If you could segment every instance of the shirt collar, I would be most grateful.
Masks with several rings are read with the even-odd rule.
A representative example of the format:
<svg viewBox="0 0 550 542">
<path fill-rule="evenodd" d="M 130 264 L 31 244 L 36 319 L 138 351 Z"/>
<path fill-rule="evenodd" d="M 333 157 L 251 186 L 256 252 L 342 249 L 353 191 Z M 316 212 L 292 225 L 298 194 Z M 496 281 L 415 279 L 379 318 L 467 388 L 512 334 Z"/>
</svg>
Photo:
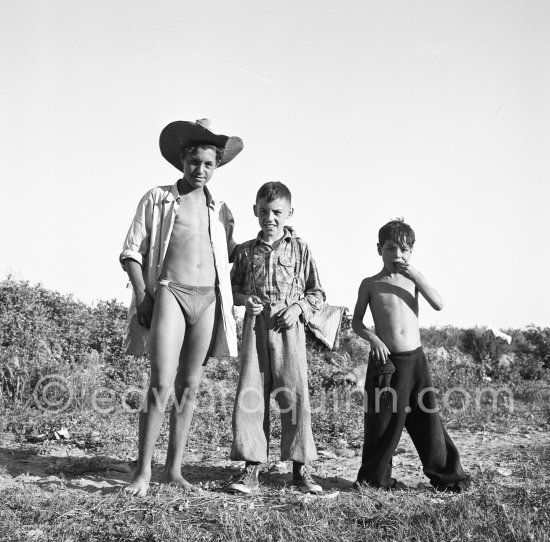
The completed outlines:
<svg viewBox="0 0 550 542">
<path fill-rule="evenodd" d="M 292 233 L 285 226 L 284 231 L 284 233 L 282 237 L 273 244 L 277 246 L 280 242 L 284 240 L 286 241 L 290 241 L 292 237 Z M 257 236 L 256 239 L 256 245 L 259 244 L 263 244 L 267 246 L 272 246 L 274 245 L 270 245 L 263 240 L 261 235 L 263 231 L 260 231 Z"/>
<path fill-rule="evenodd" d="M 179 180 L 172 185 L 168 194 L 166 196 L 164 200 L 168 202 L 175 201 L 179 204 L 178 198 L 180 197 L 177 186 Z M 215 201 L 207 187 L 205 185 L 204 189 L 205 197 L 206 195 L 207 206 L 213 209 L 215 205 Z"/>
</svg>

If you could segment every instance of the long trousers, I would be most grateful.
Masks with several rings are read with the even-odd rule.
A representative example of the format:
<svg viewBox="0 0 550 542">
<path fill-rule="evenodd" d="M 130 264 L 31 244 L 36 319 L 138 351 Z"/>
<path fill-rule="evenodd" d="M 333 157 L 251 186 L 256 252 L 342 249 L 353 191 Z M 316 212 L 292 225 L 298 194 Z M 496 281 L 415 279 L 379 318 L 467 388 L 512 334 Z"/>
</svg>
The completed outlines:
<svg viewBox="0 0 550 542">
<path fill-rule="evenodd" d="M 444 428 L 437 410 L 436 399 L 425 355 L 421 347 L 411 352 L 393 354 L 389 357 L 396 369 L 391 378 L 389 390 L 385 391 L 377 388 L 377 371 L 374 363 L 369 363 L 365 384 L 364 420 L 365 424 L 362 464 L 358 474 L 358 482 L 386 488 L 391 486 L 392 460 L 404 427 L 406 428 L 418 453 L 423 466 L 423 471 L 435 487 L 453 486 L 461 480 L 469 480 L 469 476 L 465 474 L 460 463 L 459 454 L 452 440 Z"/>
<path fill-rule="evenodd" d="M 307 367 L 304 325 L 300 320 L 290 329 L 276 331 L 274 327 L 278 311 L 267 310 L 256 316 L 244 315 L 242 346 L 240 358 L 239 377 L 233 414 L 233 442 L 230 458 L 234 460 L 243 460 L 263 463 L 267 461 L 269 450 L 270 422 L 269 410 L 271 393 L 278 404 L 281 417 L 281 461 L 289 460 L 304 463 L 317 459 L 317 455 L 311 427 L 311 412 L 307 379 Z"/>
</svg>

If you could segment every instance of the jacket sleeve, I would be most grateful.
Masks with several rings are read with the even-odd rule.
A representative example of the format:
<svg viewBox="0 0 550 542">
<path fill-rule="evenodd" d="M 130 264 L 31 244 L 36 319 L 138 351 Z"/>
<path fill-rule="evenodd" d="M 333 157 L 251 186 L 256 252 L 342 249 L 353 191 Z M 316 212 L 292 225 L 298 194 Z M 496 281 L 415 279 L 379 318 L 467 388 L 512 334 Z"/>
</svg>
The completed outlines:
<svg viewBox="0 0 550 542">
<path fill-rule="evenodd" d="M 315 261 L 308 246 L 304 244 L 302 256 L 305 289 L 303 296 L 297 303 L 302 309 L 304 321 L 307 323 L 321 308 L 326 298 L 325 293 L 321 285 Z"/>
<path fill-rule="evenodd" d="M 233 237 L 234 227 L 234 219 L 233 215 L 228 206 L 223 202 L 221 206 L 221 211 L 222 219 L 226 233 L 228 257 L 230 263 L 234 262 L 235 253 L 235 249 L 237 244 Z"/>
<path fill-rule="evenodd" d="M 141 265 L 143 265 L 143 261 L 149 250 L 150 237 L 153 209 L 153 199 L 150 191 L 142 197 L 139 203 L 133 220 L 131 224 L 124 242 L 122 251 L 119 258 L 122 267 L 125 271 L 125 260 L 130 259 L 137 261 Z"/>
</svg>

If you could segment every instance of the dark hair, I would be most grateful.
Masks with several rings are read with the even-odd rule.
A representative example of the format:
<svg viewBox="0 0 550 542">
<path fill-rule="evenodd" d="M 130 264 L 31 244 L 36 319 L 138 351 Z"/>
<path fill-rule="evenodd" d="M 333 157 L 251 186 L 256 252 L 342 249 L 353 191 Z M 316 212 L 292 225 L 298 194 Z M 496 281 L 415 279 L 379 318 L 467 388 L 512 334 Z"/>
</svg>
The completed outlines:
<svg viewBox="0 0 550 542">
<path fill-rule="evenodd" d="M 180 151 L 180 155 L 182 159 L 189 153 L 195 153 L 199 148 L 208 149 L 214 150 L 216 154 L 216 166 L 220 165 L 223 155 L 224 149 L 210 143 L 198 142 L 194 142 L 190 143 L 185 143 L 181 145 Z"/>
<path fill-rule="evenodd" d="M 286 199 L 290 205 L 291 203 L 291 193 L 287 186 L 280 182 L 274 181 L 276 182 L 268 182 L 262 185 L 258 191 L 256 198 L 256 201 L 260 199 L 265 198 L 267 201 L 269 203 L 278 198 Z"/>
<path fill-rule="evenodd" d="M 385 224 L 379 231 L 378 236 L 378 242 L 382 247 L 387 240 L 396 242 L 402 249 L 406 247 L 412 248 L 415 242 L 415 234 L 412 228 L 406 223 L 405 223 L 403 218 L 398 218 Z"/>
</svg>

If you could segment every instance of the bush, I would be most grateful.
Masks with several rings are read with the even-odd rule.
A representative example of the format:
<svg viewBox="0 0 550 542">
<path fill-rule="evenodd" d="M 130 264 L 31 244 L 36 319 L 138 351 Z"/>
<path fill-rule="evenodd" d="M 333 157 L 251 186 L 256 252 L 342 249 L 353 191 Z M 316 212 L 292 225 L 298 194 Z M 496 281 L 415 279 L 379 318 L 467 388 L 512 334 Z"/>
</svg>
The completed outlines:
<svg viewBox="0 0 550 542">
<path fill-rule="evenodd" d="M 20 282 L 9 279 L 0 283 L 0 347 L 10 348 L 17 352 L 50 357 L 56 359 L 62 356 L 76 356 L 88 350 L 89 332 L 92 310 L 84 304 L 73 300 L 71 296 L 63 296 L 56 292 L 49 291 L 39 285 L 30 286 L 28 282 Z"/>
<path fill-rule="evenodd" d="M 447 349 L 457 348 L 461 347 L 464 330 L 449 325 L 441 327 L 432 326 L 428 328 L 422 328 L 420 331 L 422 344 L 426 348 L 434 348 L 443 347 Z"/>
<path fill-rule="evenodd" d="M 523 330 L 509 330 L 508 332 L 513 338 L 514 352 L 519 376 L 524 379 L 535 380 L 546 378 L 550 369 L 550 328 L 541 328 L 532 325 Z"/>
<path fill-rule="evenodd" d="M 496 378 L 499 372 L 499 363 L 502 356 L 511 353 L 511 346 L 504 340 L 495 336 L 491 330 L 484 328 L 476 327 L 467 329 L 462 333 L 461 342 L 461 349 L 466 353 L 471 355 L 477 364 L 482 377 L 486 377 Z"/>
<path fill-rule="evenodd" d="M 101 301 L 92 307 L 75 300 L 72 296 L 50 291 L 41 286 L 8 279 L 0 282 L 0 401 L 24 403 L 32 397 L 32 391 L 43 376 L 56 373 L 68 378 L 76 390 L 75 406 L 83 408 L 89 400 L 91 392 L 99 385 L 106 385 L 119 396 L 130 386 L 142 388 L 148 379 L 148 360 L 124 355 L 123 348 L 127 308 L 115 300 Z M 422 341 L 429 355 L 436 385 L 444 389 L 477 381 L 484 377 L 511 382 L 546 379 L 550 371 L 550 329 L 531 326 L 523 330 L 506 330 L 513 337 L 511 346 L 485 328 L 462 329 L 447 326 L 421 329 Z M 346 315 L 342 321 L 337 349 L 331 352 L 310 333 L 306 333 L 309 387 L 312 398 L 330 402 L 355 401 L 338 394 L 344 393 L 340 388 L 327 393 L 322 384 L 334 374 L 367 362 L 370 346 L 350 329 L 351 320 Z M 215 367 L 208 376 L 215 381 L 233 381 L 237 375 L 237 361 L 232 359 L 214 361 Z M 344 418 L 332 407 L 315 422 L 333 426 L 334 434 L 344 434 L 346 430 L 338 425 Z M 242 332 L 242 319 L 237 320 L 239 343 Z"/>
<path fill-rule="evenodd" d="M 135 366 L 135 360 L 123 355 L 124 325 L 127 309 L 115 300 L 98 302 L 95 308 L 75 300 L 69 295 L 63 295 L 46 289 L 40 285 L 31 285 L 26 281 L 16 281 L 9 278 L 0 283 L 0 399 L 15 402 L 25 402 L 32 397 L 32 391 L 42 378 L 47 375 L 56 374 L 68 380 L 73 388 L 73 406 L 83 406 L 87 401 L 93 389 L 108 379 L 128 380 L 128 374 L 124 372 L 125 362 L 128 368 Z"/>
</svg>

